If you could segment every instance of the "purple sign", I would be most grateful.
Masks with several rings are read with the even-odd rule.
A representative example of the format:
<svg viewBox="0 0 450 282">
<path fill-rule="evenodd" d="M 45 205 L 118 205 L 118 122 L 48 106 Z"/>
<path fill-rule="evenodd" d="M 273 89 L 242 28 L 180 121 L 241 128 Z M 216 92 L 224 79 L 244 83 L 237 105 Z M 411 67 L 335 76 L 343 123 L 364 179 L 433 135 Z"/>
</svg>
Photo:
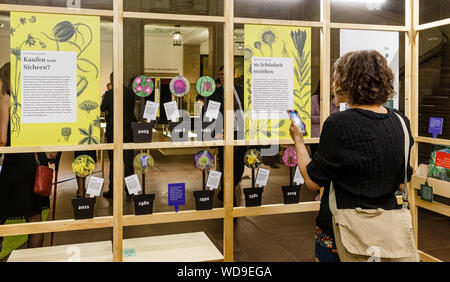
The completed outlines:
<svg viewBox="0 0 450 282">
<path fill-rule="evenodd" d="M 443 122 L 443 118 L 440 118 L 430 117 L 429 122 L 429 126 L 428 133 L 432 134 L 432 138 L 436 138 L 437 135 L 441 135 L 442 133 Z"/>
<path fill-rule="evenodd" d="M 173 184 L 168 184 L 168 204 L 169 206 L 173 206 L 175 207 L 175 211 L 178 212 L 178 209 L 180 205 L 185 205 L 185 183 L 171 183 Z"/>
</svg>

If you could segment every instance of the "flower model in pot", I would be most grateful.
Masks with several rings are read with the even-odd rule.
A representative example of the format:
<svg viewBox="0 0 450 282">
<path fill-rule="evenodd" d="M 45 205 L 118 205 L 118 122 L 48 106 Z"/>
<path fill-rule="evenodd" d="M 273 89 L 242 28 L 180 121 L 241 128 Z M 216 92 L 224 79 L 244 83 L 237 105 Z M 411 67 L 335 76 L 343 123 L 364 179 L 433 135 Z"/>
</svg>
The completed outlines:
<svg viewBox="0 0 450 282">
<path fill-rule="evenodd" d="M 214 190 L 206 190 L 206 172 L 209 172 L 211 169 L 214 161 L 214 157 L 208 150 L 204 150 L 197 153 L 194 157 L 194 166 L 202 171 L 202 190 L 194 191 L 194 195 L 196 207 L 196 210 L 209 210 L 213 208 L 213 200 Z"/>
<path fill-rule="evenodd" d="M 146 194 L 146 185 L 145 181 L 146 175 L 150 173 L 151 169 L 153 168 L 155 164 L 154 160 L 150 154 L 146 153 L 141 153 L 136 155 L 133 161 L 133 166 L 136 173 L 141 175 L 142 179 L 142 195 L 133 195 L 133 198 L 135 206 L 135 215 L 151 214 L 153 211 L 153 202 L 155 198 L 155 194 Z"/>
<path fill-rule="evenodd" d="M 284 152 L 282 157 L 283 163 L 289 168 L 290 186 L 282 186 L 283 198 L 285 204 L 294 204 L 299 202 L 300 185 L 294 185 L 294 172 L 297 166 L 297 158 L 296 151 L 294 147 L 288 147 Z"/>
<path fill-rule="evenodd" d="M 86 198 L 85 180 L 87 176 L 92 174 L 95 167 L 95 163 L 91 156 L 85 155 L 81 155 L 76 157 L 72 165 L 72 169 L 76 176 L 79 184 L 81 184 L 78 188 L 82 190 L 77 193 L 77 198 L 72 200 L 72 204 L 74 211 L 74 217 L 77 221 L 77 219 L 86 219 L 93 218 L 94 210 L 94 206 L 96 201 L 95 197 L 90 198 Z"/>
<path fill-rule="evenodd" d="M 249 149 L 244 156 L 244 162 L 247 167 L 251 168 L 252 172 L 252 188 L 244 188 L 243 190 L 245 197 L 245 201 L 246 207 L 257 206 L 261 206 L 263 187 L 255 187 L 255 169 L 261 166 L 262 162 L 262 157 L 260 151 L 256 149 Z"/>
</svg>

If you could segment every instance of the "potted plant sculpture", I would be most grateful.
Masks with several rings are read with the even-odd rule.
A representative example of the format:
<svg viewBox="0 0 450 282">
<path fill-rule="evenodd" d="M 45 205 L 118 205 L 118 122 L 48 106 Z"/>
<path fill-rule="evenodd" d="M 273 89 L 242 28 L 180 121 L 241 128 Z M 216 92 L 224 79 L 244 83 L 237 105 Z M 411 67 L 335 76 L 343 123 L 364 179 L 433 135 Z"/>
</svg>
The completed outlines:
<svg viewBox="0 0 450 282">
<path fill-rule="evenodd" d="M 72 199 L 72 203 L 74 211 L 74 219 L 86 219 L 93 218 L 94 212 L 94 206 L 96 201 L 96 197 L 88 198 L 85 197 L 85 180 L 87 176 L 92 174 L 95 167 L 95 163 L 91 156 L 85 155 L 79 155 L 74 161 L 72 165 L 72 169 L 75 174 L 77 178 L 81 179 L 82 186 L 82 193 L 80 198 Z"/>
<path fill-rule="evenodd" d="M 297 166 L 297 160 L 296 151 L 294 147 L 288 147 L 284 152 L 282 158 L 284 164 L 289 167 L 290 175 L 290 186 L 282 186 L 283 198 L 285 204 L 295 204 L 299 202 L 299 197 L 301 185 L 294 185 L 293 181 L 294 179 L 294 173 Z"/>
<path fill-rule="evenodd" d="M 204 150 L 197 153 L 194 157 L 194 165 L 202 171 L 202 190 L 194 191 L 194 194 L 196 210 L 211 210 L 213 207 L 213 200 L 214 190 L 206 190 L 206 172 L 209 172 L 211 168 L 214 161 L 214 157 L 208 150 Z"/>
<path fill-rule="evenodd" d="M 155 198 L 155 194 L 146 194 L 146 175 L 150 173 L 151 170 L 154 166 L 154 161 L 151 155 L 147 153 L 139 153 L 134 159 L 133 164 L 135 172 L 139 175 L 141 175 L 142 183 L 142 194 L 138 195 L 133 195 L 134 204 L 135 208 L 135 215 L 152 214 L 153 210 L 153 202 Z"/>
<path fill-rule="evenodd" d="M 262 161 L 262 157 L 260 151 L 256 149 L 249 149 L 244 156 L 244 164 L 252 170 L 252 188 L 244 188 L 243 190 L 245 197 L 245 203 L 246 207 L 261 206 L 262 201 L 262 197 L 263 187 L 255 187 L 255 169 L 261 166 Z"/>
</svg>

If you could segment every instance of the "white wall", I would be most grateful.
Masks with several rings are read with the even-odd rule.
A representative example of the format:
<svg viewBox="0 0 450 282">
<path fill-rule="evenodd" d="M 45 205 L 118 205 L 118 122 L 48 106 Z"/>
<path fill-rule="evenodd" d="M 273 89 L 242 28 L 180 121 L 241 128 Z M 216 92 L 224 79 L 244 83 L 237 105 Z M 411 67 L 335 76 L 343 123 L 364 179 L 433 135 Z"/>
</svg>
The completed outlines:
<svg viewBox="0 0 450 282">
<path fill-rule="evenodd" d="M 183 46 L 173 46 L 173 42 L 171 37 L 159 36 L 153 36 L 147 35 L 145 38 L 144 66 L 146 72 L 169 73 L 178 73 L 183 74 Z"/>
</svg>

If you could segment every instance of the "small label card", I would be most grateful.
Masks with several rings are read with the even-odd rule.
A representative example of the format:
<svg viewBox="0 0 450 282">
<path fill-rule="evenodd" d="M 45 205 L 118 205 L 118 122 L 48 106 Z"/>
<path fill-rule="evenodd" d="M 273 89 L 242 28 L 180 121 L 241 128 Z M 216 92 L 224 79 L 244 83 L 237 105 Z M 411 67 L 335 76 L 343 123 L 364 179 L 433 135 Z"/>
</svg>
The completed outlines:
<svg viewBox="0 0 450 282">
<path fill-rule="evenodd" d="M 179 206 L 184 205 L 185 205 L 185 183 L 171 183 L 173 184 L 168 184 L 168 205 L 170 206 L 174 206 L 176 212 L 178 212 L 179 208 Z"/>
<path fill-rule="evenodd" d="M 93 176 L 90 176 L 90 178 L 88 186 L 86 192 L 86 194 L 89 194 L 91 198 L 95 196 L 99 196 L 103 186 L 104 180 L 105 179 Z"/>
<path fill-rule="evenodd" d="M 219 185 L 221 178 L 222 173 L 218 171 L 211 170 L 209 173 L 207 182 L 206 186 L 210 188 L 211 189 L 217 189 Z"/>
<path fill-rule="evenodd" d="M 127 186 L 129 194 L 134 195 L 138 195 L 138 192 L 142 190 L 137 174 L 135 174 L 125 177 L 126 186 Z"/>
<path fill-rule="evenodd" d="M 205 112 L 205 117 L 212 119 L 217 119 L 218 115 L 219 115 L 221 103 L 219 102 L 214 101 L 210 100 L 208 106 L 206 113 Z"/>
<path fill-rule="evenodd" d="M 172 121 L 175 122 L 179 117 L 180 119 L 180 114 L 178 110 L 178 107 L 176 101 L 172 101 L 170 102 L 164 103 L 165 112 L 166 112 L 167 119 Z"/>
<path fill-rule="evenodd" d="M 340 111 L 344 111 L 348 109 L 348 104 L 346 103 L 340 103 Z"/>
<path fill-rule="evenodd" d="M 443 118 L 430 117 L 429 120 L 429 126 L 428 133 L 432 134 L 432 137 L 436 139 L 437 135 L 441 135 L 442 134 L 443 122 Z"/>
<path fill-rule="evenodd" d="M 255 185 L 257 185 L 260 187 L 265 187 L 267 184 L 270 172 L 271 171 L 263 168 L 259 168 L 258 171 L 256 179 Z"/>
<path fill-rule="evenodd" d="M 426 184 L 421 184 L 421 188 L 419 194 L 421 198 L 422 199 L 431 202 L 433 202 L 433 188 L 427 184 L 429 183 L 427 182 L 424 183 Z"/>
<path fill-rule="evenodd" d="M 146 104 L 143 116 L 143 118 L 147 119 L 147 122 L 149 122 L 152 120 L 156 120 L 157 115 L 159 107 L 159 104 L 155 102 L 149 101 L 147 101 Z"/>
<path fill-rule="evenodd" d="M 294 175 L 294 179 L 293 180 L 296 185 L 304 184 L 304 180 L 298 168 L 298 167 L 297 165 L 296 170 Z"/>
</svg>

